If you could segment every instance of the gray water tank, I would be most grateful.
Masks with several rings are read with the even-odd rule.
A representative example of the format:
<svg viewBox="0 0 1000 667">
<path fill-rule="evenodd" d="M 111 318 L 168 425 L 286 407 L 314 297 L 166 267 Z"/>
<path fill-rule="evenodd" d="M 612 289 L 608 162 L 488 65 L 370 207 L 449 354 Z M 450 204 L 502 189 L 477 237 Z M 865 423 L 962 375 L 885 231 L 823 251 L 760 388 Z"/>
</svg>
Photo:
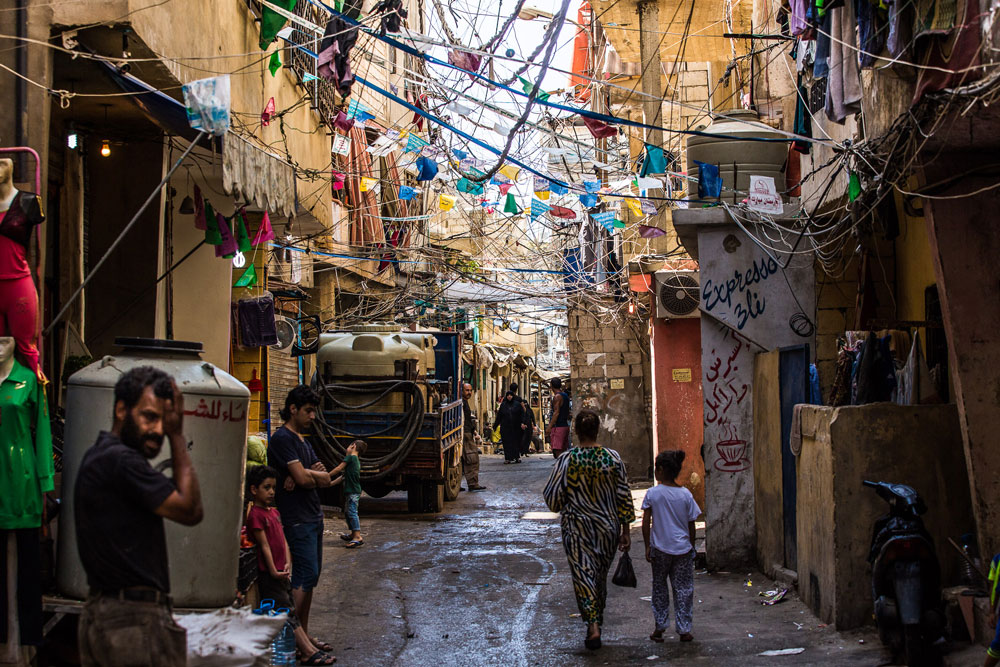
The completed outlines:
<svg viewBox="0 0 1000 667">
<path fill-rule="evenodd" d="M 88 593 L 86 575 L 78 555 L 74 519 L 74 483 L 84 454 L 95 442 L 100 431 L 112 428 L 114 403 L 113 388 L 120 376 L 132 368 L 149 364 L 173 376 L 185 399 L 184 433 L 191 444 L 190 455 L 200 483 L 205 518 L 197 526 L 187 527 L 165 520 L 171 590 L 176 607 L 219 607 L 229 605 L 234 598 L 237 579 L 247 434 L 247 420 L 250 392 L 242 382 L 200 358 L 202 344 L 144 339 L 120 339 L 115 342 L 125 348 L 120 355 L 107 356 L 72 375 L 68 380 L 62 486 L 62 508 L 59 523 L 57 582 L 61 594 L 82 600 Z M 166 441 L 160 454 L 150 464 L 169 475 L 170 447 Z"/>
<path fill-rule="evenodd" d="M 788 139 L 772 128 L 758 121 L 758 113 L 748 110 L 738 109 L 725 112 L 706 127 L 702 126 L 695 129 L 715 136 L 704 136 L 692 135 L 687 138 L 686 161 L 687 175 L 692 179 L 699 178 L 699 169 L 695 161 L 718 165 L 723 181 L 722 202 L 737 203 L 744 199 L 749 189 L 751 175 L 768 176 L 773 177 L 777 192 L 781 193 L 786 189 L 784 167 L 787 158 L 789 145 L 787 141 L 754 141 L 749 138 Z M 698 199 L 698 182 L 691 179 L 688 183 L 689 199 Z M 782 195 L 783 200 L 787 201 L 788 195 Z"/>
</svg>

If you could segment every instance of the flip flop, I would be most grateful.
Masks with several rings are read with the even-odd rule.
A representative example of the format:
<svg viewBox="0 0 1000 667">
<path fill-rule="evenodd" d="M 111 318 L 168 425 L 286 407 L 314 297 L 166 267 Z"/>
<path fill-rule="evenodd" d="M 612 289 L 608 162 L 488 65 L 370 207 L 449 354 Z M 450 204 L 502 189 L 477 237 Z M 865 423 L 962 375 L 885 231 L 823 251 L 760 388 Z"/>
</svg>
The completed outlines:
<svg viewBox="0 0 1000 667">
<path fill-rule="evenodd" d="M 312 666 L 332 665 L 337 661 L 336 657 L 320 650 L 315 653 L 307 659 L 302 659 L 299 661 L 301 665 Z"/>
<path fill-rule="evenodd" d="M 360 547 L 364 545 L 364 540 L 353 540 L 348 542 L 345 546 L 350 549 Z"/>
<path fill-rule="evenodd" d="M 653 641 L 658 643 L 662 643 L 664 642 L 664 638 L 662 634 L 658 635 L 654 633 L 649 636 L 649 639 Z"/>
<path fill-rule="evenodd" d="M 310 637 L 310 642 L 320 650 L 320 651 L 329 652 L 333 650 L 333 647 L 324 641 L 314 638 Z"/>
</svg>

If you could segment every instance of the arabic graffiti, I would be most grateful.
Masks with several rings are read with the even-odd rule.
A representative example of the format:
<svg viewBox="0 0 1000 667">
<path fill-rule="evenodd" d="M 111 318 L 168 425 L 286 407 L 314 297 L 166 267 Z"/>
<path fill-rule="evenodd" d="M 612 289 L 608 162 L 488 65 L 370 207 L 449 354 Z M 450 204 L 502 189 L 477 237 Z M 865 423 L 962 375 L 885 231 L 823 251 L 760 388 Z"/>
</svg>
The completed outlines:
<svg viewBox="0 0 1000 667">
<path fill-rule="evenodd" d="M 229 400 L 228 407 L 224 409 L 226 401 L 220 400 L 213 400 L 210 406 L 204 399 L 200 399 L 198 405 L 195 409 L 184 411 L 184 415 L 204 418 L 214 420 L 220 420 L 230 422 L 242 422 L 246 417 L 246 406 L 240 403 Z"/>
<path fill-rule="evenodd" d="M 704 302 L 705 310 L 710 312 L 721 304 L 733 310 L 737 328 L 741 331 L 748 321 L 759 317 L 765 311 L 766 301 L 760 293 L 752 290 L 750 286 L 761 284 L 778 271 L 778 264 L 772 257 L 755 259 L 745 271 L 735 270 L 733 277 L 719 284 L 715 284 L 710 278 L 704 278 L 702 298 Z M 734 296 L 738 297 L 734 306 Z"/>
<path fill-rule="evenodd" d="M 705 388 L 706 422 L 711 424 L 719 421 L 726 415 L 733 406 L 741 404 L 748 394 L 749 385 L 741 381 L 738 374 L 739 368 L 737 364 L 741 351 L 750 347 L 743 337 L 732 334 L 736 342 L 724 362 L 721 355 L 715 356 L 705 373 L 706 384 Z M 715 355 L 715 348 L 710 354 Z"/>
</svg>

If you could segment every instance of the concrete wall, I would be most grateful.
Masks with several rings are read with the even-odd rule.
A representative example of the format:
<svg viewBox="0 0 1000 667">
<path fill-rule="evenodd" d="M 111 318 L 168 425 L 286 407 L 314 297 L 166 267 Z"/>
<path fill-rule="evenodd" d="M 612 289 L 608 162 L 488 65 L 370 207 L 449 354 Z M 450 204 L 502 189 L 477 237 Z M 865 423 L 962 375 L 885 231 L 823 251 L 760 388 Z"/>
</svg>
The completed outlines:
<svg viewBox="0 0 1000 667">
<path fill-rule="evenodd" d="M 753 445 L 753 354 L 758 351 L 814 342 L 812 338 L 799 336 L 790 326 L 792 316 L 803 312 L 811 321 L 815 306 L 815 281 L 811 259 L 798 255 L 784 271 L 785 257 L 769 258 L 743 231 L 722 221 L 701 226 L 698 233 L 698 253 L 702 291 L 702 370 L 704 399 L 706 488 L 706 552 L 711 567 L 728 567 L 751 562 L 755 557 Z M 692 222 L 698 219 L 700 211 L 684 211 Z M 704 220 L 716 220 L 717 212 L 710 212 Z"/>
<path fill-rule="evenodd" d="M 861 486 L 862 479 L 903 483 L 916 488 L 930 509 L 923 519 L 934 540 L 945 586 L 955 583 L 960 561 L 946 540 L 972 529 L 968 484 L 960 449 L 961 433 L 955 405 L 903 406 L 885 403 L 836 408 L 812 406 L 802 409 L 802 449 L 797 461 L 797 486 L 798 576 L 800 595 L 824 623 L 834 623 L 838 629 L 850 629 L 871 621 L 870 567 L 867 561 L 873 521 L 886 513 L 887 505 L 872 491 Z"/>
<path fill-rule="evenodd" d="M 700 507 L 705 507 L 705 492 L 704 485 L 705 469 L 701 451 L 704 431 L 702 404 L 700 325 L 698 318 L 667 320 L 653 318 L 652 324 L 651 348 L 654 452 L 676 449 L 686 451 L 685 461 L 678 481 L 692 492 Z"/>
<path fill-rule="evenodd" d="M 756 552 L 758 565 L 768 576 L 774 576 L 776 568 L 785 566 L 783 514 L 783 494 L 781 448 L 781 422 L 779 377 L 780 351 L 757 354 L 754 359 L 753 421 L 754 444 L 753 457 L 754 485 L 754 503 L 756 523 Z"/>
<path fill-rule="evenodd" d="M 653 457 L 651 420 L 651 377 L 648 343 L 639 336 L 645 331 L 645 322 L 615 322 L 609 313 L 602 319 L 575 303 L 569 310 L 572 404 L 574 413 L 585 407 L 596 410 L 603 417 L 599 439 L 601 443 L 618 451 L 625 462 L 631 479 L 651 479 Z"/>
</svg>

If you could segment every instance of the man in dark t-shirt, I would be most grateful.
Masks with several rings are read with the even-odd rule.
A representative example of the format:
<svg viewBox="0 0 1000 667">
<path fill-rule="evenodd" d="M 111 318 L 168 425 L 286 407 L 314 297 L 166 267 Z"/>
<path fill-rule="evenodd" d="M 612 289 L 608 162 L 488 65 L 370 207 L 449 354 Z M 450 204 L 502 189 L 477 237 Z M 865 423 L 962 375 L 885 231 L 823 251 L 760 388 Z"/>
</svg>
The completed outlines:
<svg viewBox="0 0 1000 667">
<path fill-rule="evenodd" d="M 183 398 L 170 375 L 146 365 L 124 373 L 115 386 L 114 422 L 110 432 L 101 432 L 95 445 L 85 453 L 74 486 L 74 515 L 78 550 L 91 591 L 80 619 L 78 637 L 82 665 L 129 664 L 168 667 L 186 665 L 186 632 L 172 620 L 164 518 L 189 526 L 200 522 L 203 515 L 199 486 L 183 434 Z M 174 480 L 151 467 L 149 460 L 158 456 L 166 437 L 170 442 Z"/>
<path fill-rule="evenodd" d="M 302 627 L 307 631 L 313 591 L 318 582 L 322 561 L 323 515 L 317 488 L 331 486 L 331 476 L 303 435 L 310 431 L 320 400 L 317 394 L 307 386 L 299 385 L 290 391 L 280 414 L 285 423 L 271 435 L 268 447 L 268 463 L 278 471 L 279 475 L 276 505 L 282 517 L 284 532 L 292 557 L 291 586 L 296 612 Z M 322 650 L 329 650 L 327 643 L 311 638 L 314 644 Z"/>
</svg>

